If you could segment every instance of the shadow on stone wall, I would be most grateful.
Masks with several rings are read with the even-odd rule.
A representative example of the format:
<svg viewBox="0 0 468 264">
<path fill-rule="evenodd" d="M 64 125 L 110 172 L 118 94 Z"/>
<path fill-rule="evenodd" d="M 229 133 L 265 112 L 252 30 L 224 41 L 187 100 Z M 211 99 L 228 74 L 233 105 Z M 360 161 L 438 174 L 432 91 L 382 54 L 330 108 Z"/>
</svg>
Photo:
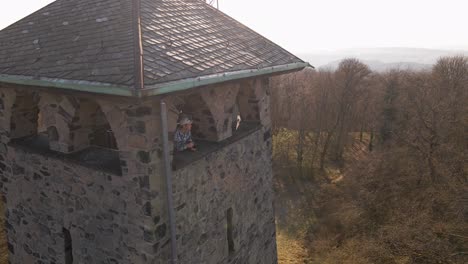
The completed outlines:
<svg viewBox="0 0 468 264">
<path fill-rule="evenodd" d="M 51 157 L 90 168 L 118 175 L 122 175 L 119 155 L 118 151 L 106 148 L 91 146 L 83 150 L 72 153 L 66 154 L 51 150 L 50 149 L 47 135 L 42 133 L 37 135 L 25 138 L 15 139 L 12 140 L 9 145 L 46 156 Z"/>
</svg>

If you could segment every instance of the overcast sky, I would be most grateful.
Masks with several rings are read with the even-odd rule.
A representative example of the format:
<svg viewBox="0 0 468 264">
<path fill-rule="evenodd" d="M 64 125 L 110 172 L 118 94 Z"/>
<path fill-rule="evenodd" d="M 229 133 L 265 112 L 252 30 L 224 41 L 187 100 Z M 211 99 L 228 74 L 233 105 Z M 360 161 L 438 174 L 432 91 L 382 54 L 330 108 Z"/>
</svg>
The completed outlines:
<svg viewBox="0 0 468 264">
<path fill-rule="evenodd" d="M 299 53 L 348 48 L 390 47 L 410 47 L 429 48 L 468 49 L 468 0 L 283 0 L 219 0 L 221 10 L 294 53 Z M 2 0 L 0 4 L 0 28 L 3 28 L 47 4 L 54 0 L 20 0 L 10 1 Z"/>
</svg>

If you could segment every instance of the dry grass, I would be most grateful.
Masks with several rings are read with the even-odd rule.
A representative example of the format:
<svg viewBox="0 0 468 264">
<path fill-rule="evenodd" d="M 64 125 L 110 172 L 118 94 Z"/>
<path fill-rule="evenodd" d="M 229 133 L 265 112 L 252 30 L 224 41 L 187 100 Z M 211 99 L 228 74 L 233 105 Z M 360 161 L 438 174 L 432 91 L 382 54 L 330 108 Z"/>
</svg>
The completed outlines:
<svg viewBox="0 0 468 264">
<path fill-rule="evenodd" d="M 308 257 L 308 252 L 304 244 L 304 240 L 289 236 L 288 234 L 278 233 L 276 239 L 277 237 L 278 253 L 278 264 L 302 264 L 307 263 L 306 260 Z"/>
<path fill-rule="evenodd" d="M 306 239 L 308 226 L 312 224 L 315 218 L 311 209 L 309 190 L 312 184 L 305 179 L 297 178 L 293 180 L 290 176 L 290 170 L 277 169 L 275 179 L 275 203 L 277 236 L 278 260 L 278 264 L 302 264 L 306 263 L 309 256 Z"/>
</svg>

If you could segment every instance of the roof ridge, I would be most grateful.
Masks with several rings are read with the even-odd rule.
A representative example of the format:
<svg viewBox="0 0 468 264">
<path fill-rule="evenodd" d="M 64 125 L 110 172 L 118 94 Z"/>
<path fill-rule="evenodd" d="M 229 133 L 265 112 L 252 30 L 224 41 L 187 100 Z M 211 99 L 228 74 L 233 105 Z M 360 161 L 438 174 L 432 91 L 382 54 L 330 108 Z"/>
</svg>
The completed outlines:
<svg viewBox="0 0 468 264">
<path fill-rule="evenodd" d="M 133 14 L 132 12 L 133 18 L 133 25 L 134 51 L 134 90 L 140 90 L 144 89 L 144 81 L 143 48 L 142 40 L 141 21 L 141 0 L 132 0 Z"/>
</svg>

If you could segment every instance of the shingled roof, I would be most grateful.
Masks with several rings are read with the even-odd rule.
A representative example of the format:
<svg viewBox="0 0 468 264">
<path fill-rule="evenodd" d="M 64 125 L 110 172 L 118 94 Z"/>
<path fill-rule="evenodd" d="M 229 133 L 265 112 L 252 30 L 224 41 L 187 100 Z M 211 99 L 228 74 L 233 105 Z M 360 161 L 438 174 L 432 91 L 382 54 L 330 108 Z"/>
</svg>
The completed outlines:
<svg viewBox="0 0 468 264">
<path fill-rule="evenodd" d="M 233 19 L 202 1 L 196 0 L 58 0 L 10 26 L 0 31 L 0 82 L 10 82 L 24 84 L 73 89 L 85 91 L 123 95 L 147 95 L 164 93 L 222 81 L 300 69 L 308 65 L 300 59 Z"/>
</svg>

